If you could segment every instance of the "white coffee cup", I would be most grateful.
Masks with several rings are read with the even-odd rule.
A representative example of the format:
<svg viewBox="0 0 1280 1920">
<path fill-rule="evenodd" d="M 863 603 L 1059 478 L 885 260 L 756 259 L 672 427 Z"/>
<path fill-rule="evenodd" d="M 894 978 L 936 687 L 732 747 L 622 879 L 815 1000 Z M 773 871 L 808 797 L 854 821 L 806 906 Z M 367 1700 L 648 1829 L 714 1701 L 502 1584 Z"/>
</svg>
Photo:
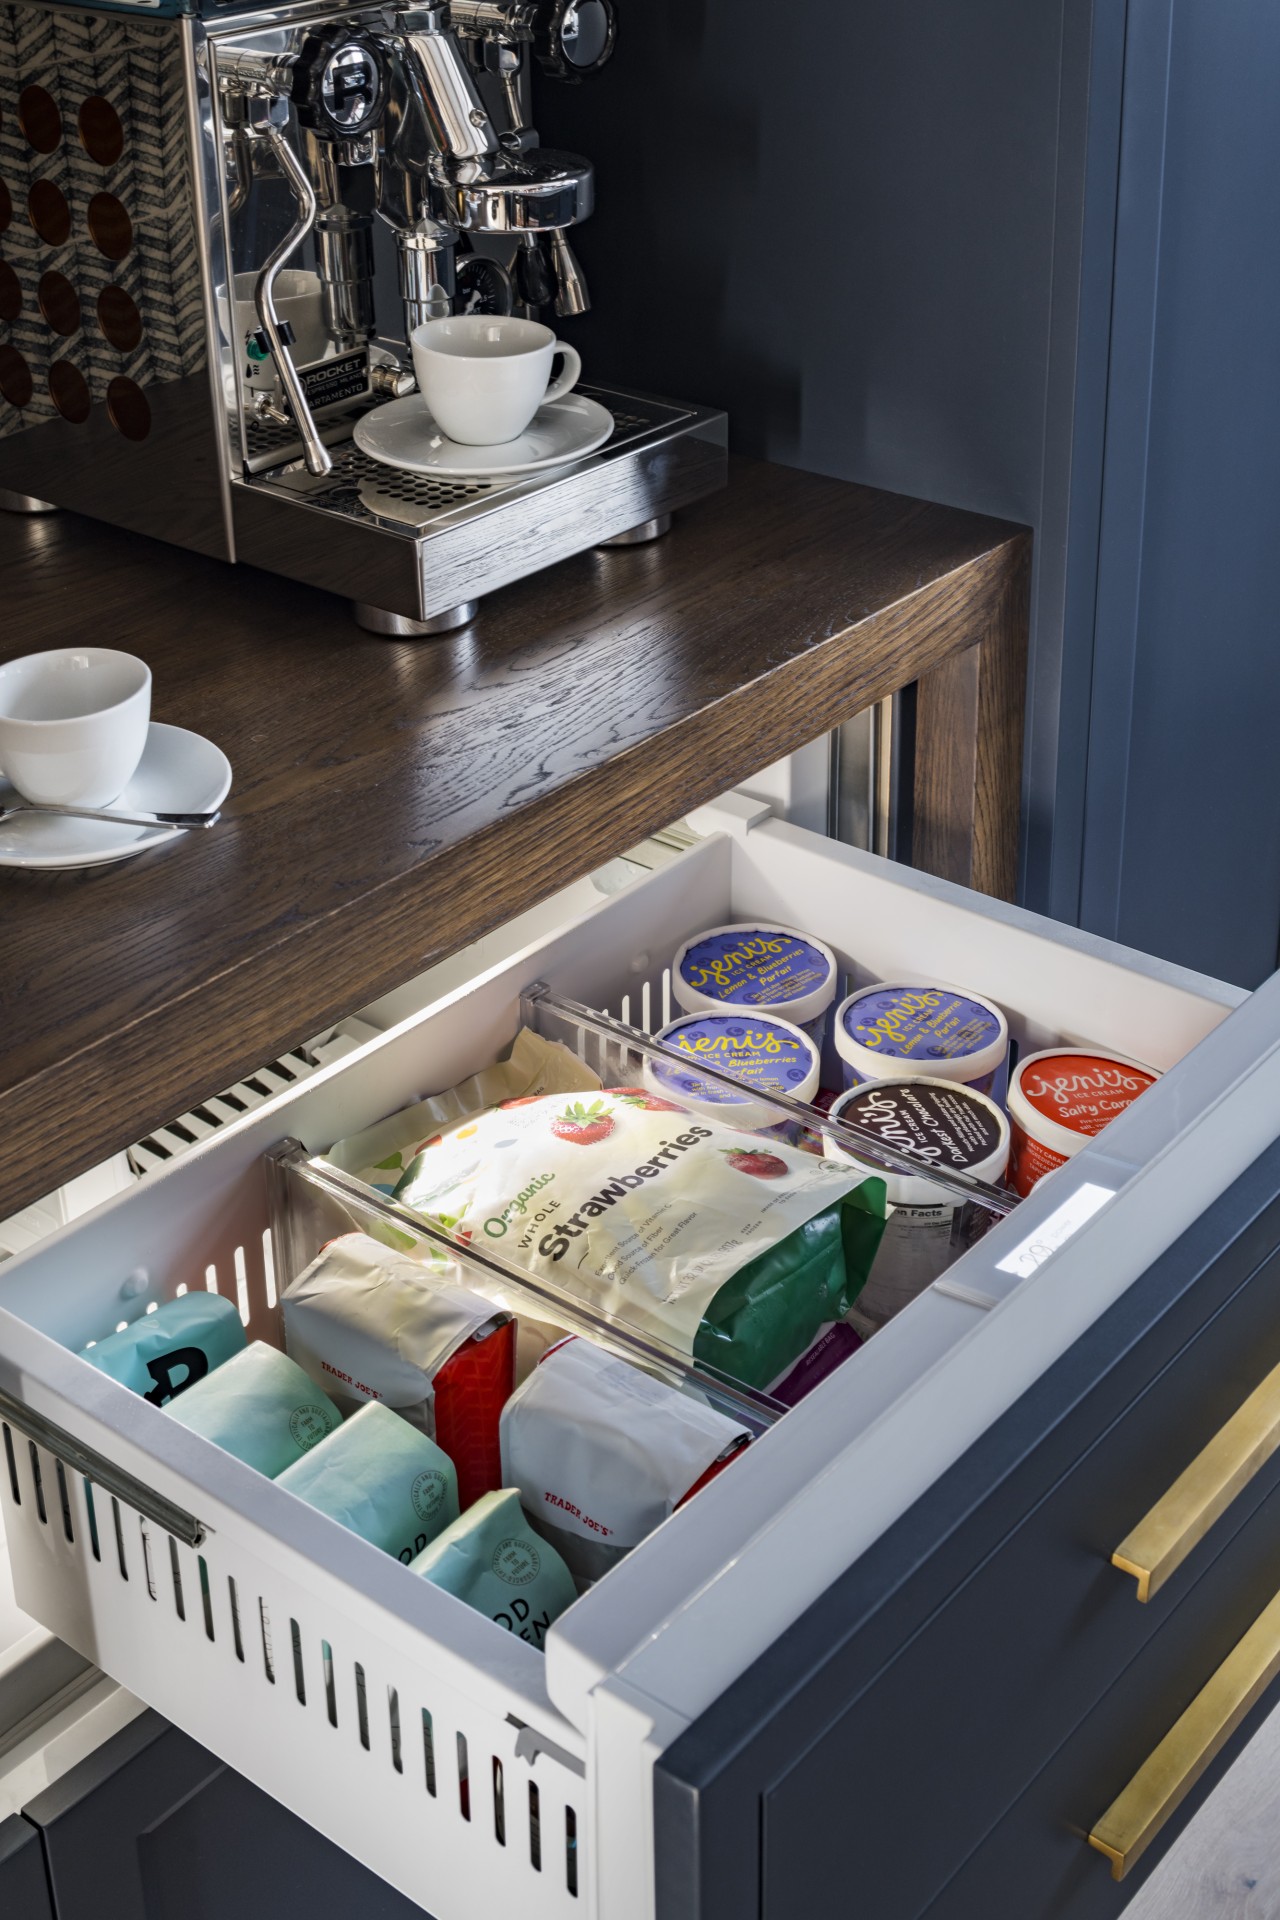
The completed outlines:
<svg viewBox="0 0 1280 1920">
<path fill-rule="evenodd" d="M 294 337 L 290 353 L 296 365 L 308 365 L 325 357 L 330 343 L 324 320 L 320 275 L 302 269 L 284 269 L 277 274 L 273 294 L 276 318 L 291 325 Z M 254 298 L 258 277 L 255 272 L 235 275 L 234 329 L 234 350 L 242 359 L 245 383 L 256 391 L 271 388 L 277 384 L 275 365 L 270 355 L 260 360 L 249 354 L 247 341 L 258 332 L 260 324 Z"/>
<path fill-rule="evenodd" d="M 92 647 L 67 647 L 0 663 L 0 771 L 25 798 L 37 804 L 107 806 L 120 795 L 141 760 L 150 720 L 151 672 L 143 661 L 122 651 Z"/>
<path fill-rule="evenodd" d="M 464 445 L 489 446 L 513 441 L 524 431 L 541 405 L 570 393 L 581 374 L 581 358 L 575 349 L 558 340 L 547 326 L 513 316 L 466 315 L 428 321 L 411 330 L 410 343 L 418 387 L 433 418 L 447 437 Z M 553 359 L 558 351 L 567 363 L 558 379 L 548 386 Z"/>
</svg>

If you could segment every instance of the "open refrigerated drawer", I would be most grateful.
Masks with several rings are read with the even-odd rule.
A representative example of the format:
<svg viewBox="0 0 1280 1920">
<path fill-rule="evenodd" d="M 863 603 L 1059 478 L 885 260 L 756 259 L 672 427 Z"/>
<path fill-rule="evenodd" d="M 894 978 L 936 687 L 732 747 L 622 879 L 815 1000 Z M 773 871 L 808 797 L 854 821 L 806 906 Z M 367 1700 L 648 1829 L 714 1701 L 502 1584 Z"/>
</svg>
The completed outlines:
<svg viewBox="0 0 1280 1920">
<path fill-rule="evenodd" d="M 443 1920 L 475 1920 L 501 1910 L 645 1919 L 654 1912 L 651 1782 L 654 1760 L 1104 1312 L 1258 1154 L 1280 1127 L 1280 993 L 1252 996 L 773 821 L 759 805 L 732 797 L 698 821 L 708 838 L 253 1113 L 0 1271 L 0 1390 L 9 1405 L 1 1488 L 20 1604 L 83 1654 Z M 1087 1150 L 1046 1181 L 912 1305 L 558 1620 L 542 1657 L 81 1362 L 72 1350 L 185 1288 L 215 1287 L 238 1301 L 252 1337 L 280 1340 L 262 1154 L 290 1135 L 313 1153 L 494 1060 L 518 1031 L 521 991 L 534 981 L 653 1030 L 666 1012 L 665 964 L 691 931 L 758 916 L 813 929 L 835 948 L 855 983 L 912 971 L 970 983 L 1000 1003 L 1024 1052 L 1064 1039 L 1109 1046 L 1170 1072 Z"/>
</svg>

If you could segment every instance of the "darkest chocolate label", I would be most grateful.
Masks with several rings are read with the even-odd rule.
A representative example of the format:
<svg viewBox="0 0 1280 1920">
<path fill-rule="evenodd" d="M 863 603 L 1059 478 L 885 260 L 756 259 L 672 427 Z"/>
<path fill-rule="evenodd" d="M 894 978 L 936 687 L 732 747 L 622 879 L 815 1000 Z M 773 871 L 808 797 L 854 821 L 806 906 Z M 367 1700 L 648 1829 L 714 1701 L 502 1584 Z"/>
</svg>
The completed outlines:
<svg viewBox="0 0 1280 1920">
<path fill-rule="evenodd" d="M 988 1159 L 1000 1147 L 1000 1129 L 997 1117 L 964 1087 L 922 1086 L 908 1081 L 885 1084 L 869 1083 L 861 1086 L 833 1112 L 833 1117 L 866 1137 L 919 1159 L 924 1166 L 964 1172 Z"/>
</svg>

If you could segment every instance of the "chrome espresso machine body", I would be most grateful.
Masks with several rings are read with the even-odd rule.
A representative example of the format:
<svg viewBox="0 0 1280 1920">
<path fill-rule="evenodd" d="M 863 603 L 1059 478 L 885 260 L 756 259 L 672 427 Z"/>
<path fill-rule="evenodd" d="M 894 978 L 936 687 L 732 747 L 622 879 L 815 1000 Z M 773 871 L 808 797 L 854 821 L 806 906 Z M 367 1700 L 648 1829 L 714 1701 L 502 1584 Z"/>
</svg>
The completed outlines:
<svg viewBox="0 0 1280 1920">
<path fill-rule="evenodd" d="M 459 312 L 520 313 L 559 329 L 588 306 L 587 285 L 568 233 L 594 209 L 591 162 L 542 147 L 532 124 L 532 75 L 581 81 L 613 52 L 613 0 L 453 0 L 447 5 L 208 7 L 203 15 L 175 10 L 184 0 L 83 9 L 52 0 L 0 3 L 0 503 L 66 507 L 226 559 L 245 561 L 348 597 L 373 631 L 408 634 L 460 626 L 485 593 L 591 546 L 655 537 L 676 509 L 724 484 L 725 420 L 716 411 L 584 384 L 581 390 L 613 414 L 613 434 L 597 453 L 549 470 L 461 478 L 389 467 L 361 452 L 351 437 L 362 416 L 414 391 L 408 335 L 419 322 Z"/>
</svg>

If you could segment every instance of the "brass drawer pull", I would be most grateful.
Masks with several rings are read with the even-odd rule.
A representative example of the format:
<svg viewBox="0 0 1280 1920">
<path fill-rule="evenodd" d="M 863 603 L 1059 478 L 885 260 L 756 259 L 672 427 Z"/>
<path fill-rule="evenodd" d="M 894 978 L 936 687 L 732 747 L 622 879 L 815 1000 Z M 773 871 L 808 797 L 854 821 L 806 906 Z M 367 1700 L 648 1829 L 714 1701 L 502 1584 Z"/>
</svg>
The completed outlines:
<svg viewBox="0 0 1280 1920">
<path fill-rule="evenodd" d="M 1136 1577 L 1139 1601 L 1150 1600 L 1280 1445 L 1280 1368 L 1273 1369 L 1112 1554 L 1112 1565 Z"/>
<path fill-rule="evenodd" d="M 1087 1836 L 1090 1845 L 1108 1857 L 1116 1881 L 1124 1878 L 1280 1671 L 1280 1597 L 1275 1596 Z"/>
</svg>

